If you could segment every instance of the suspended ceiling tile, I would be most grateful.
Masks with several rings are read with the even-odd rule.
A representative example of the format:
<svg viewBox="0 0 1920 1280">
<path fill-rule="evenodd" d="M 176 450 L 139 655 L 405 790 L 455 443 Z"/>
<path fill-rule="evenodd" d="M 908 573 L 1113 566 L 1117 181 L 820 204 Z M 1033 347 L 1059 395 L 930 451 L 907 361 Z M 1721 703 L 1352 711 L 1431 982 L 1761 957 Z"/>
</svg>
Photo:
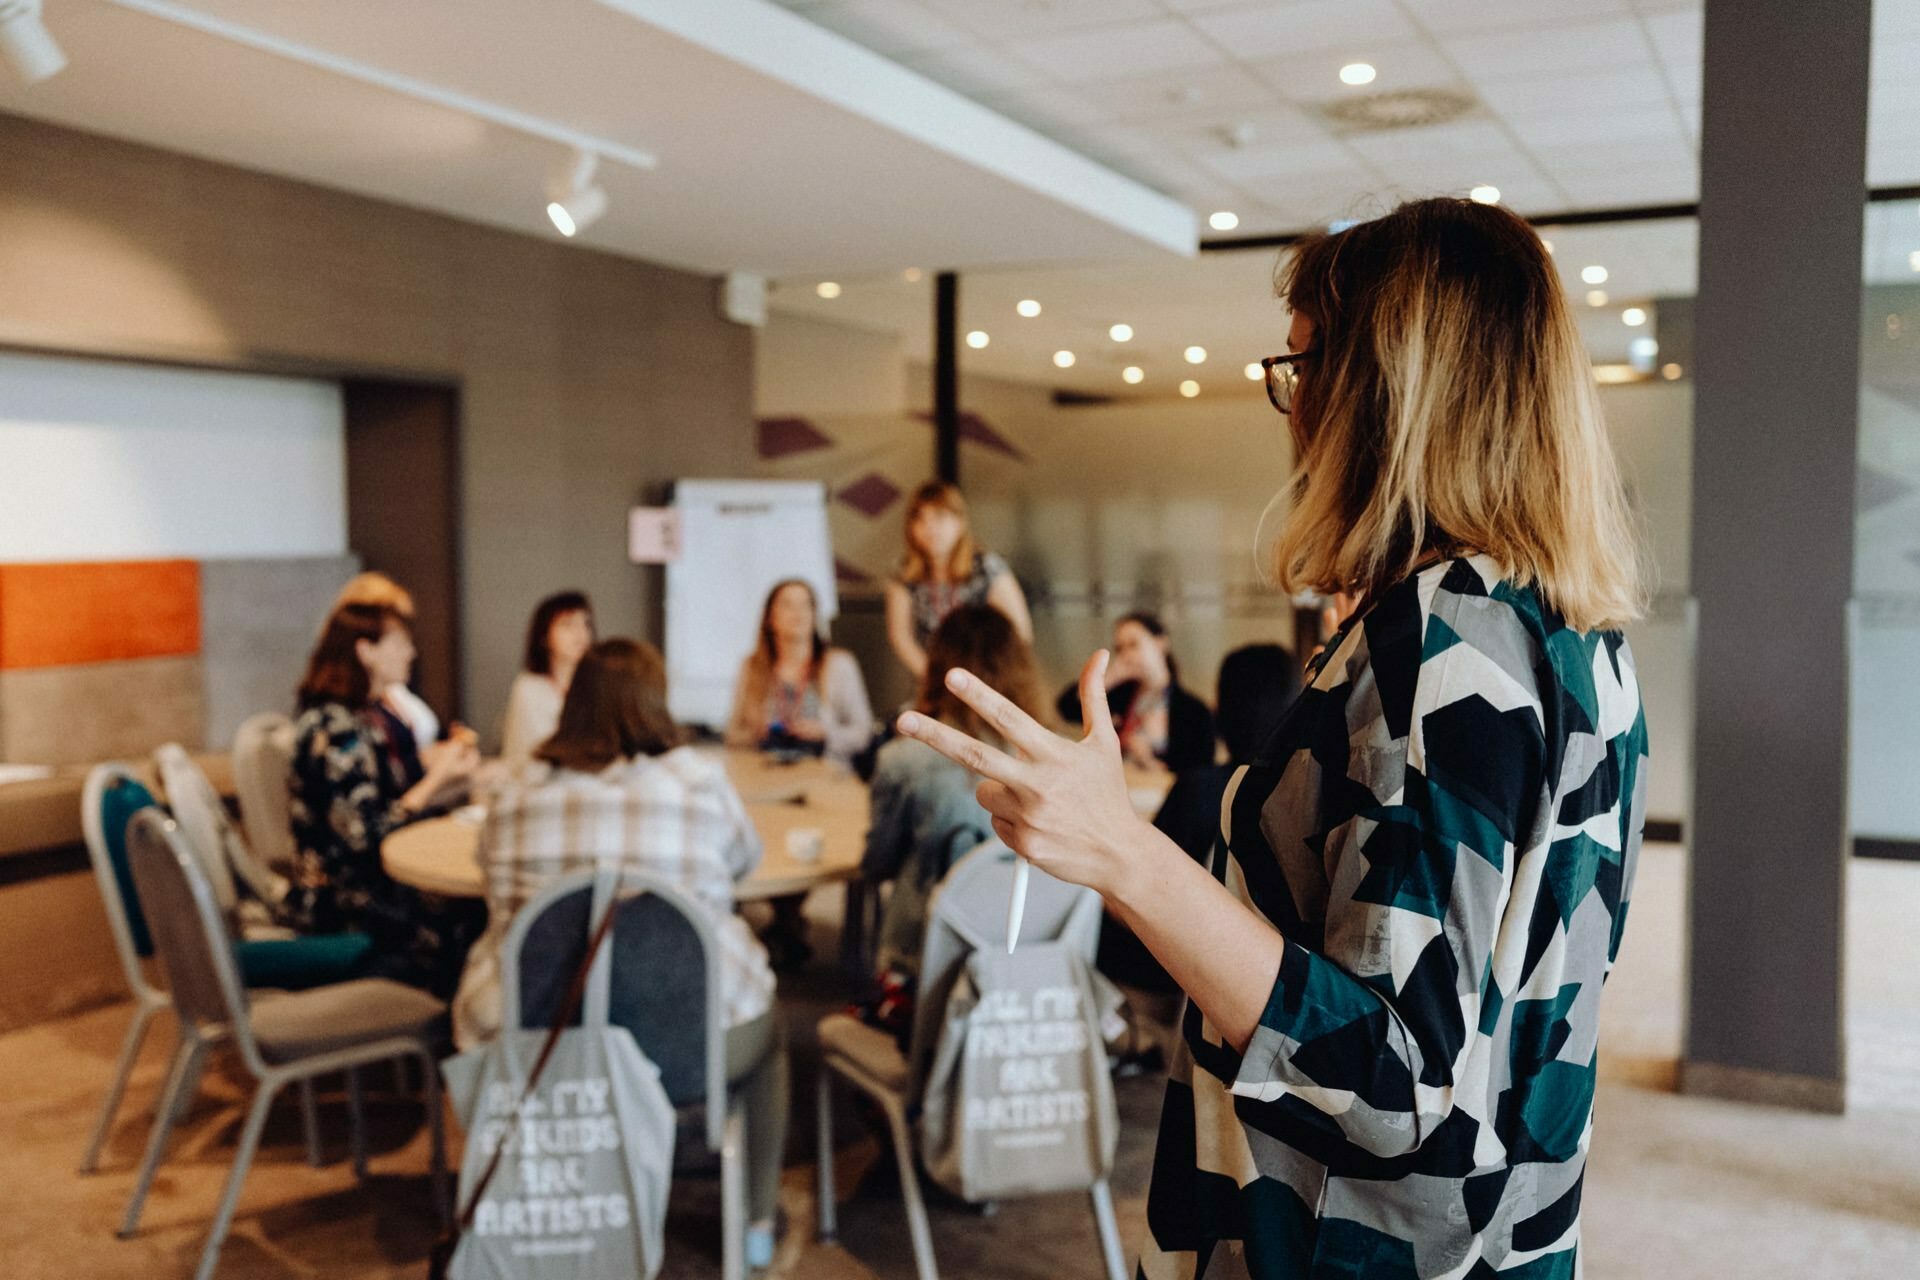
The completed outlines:
<svg viewBox="0 0 1920 1280">
<path fill-rule="evenodd" d="M 1413 42 L 1420 34 L 1393 0 L 1289 0 L 1283 3 L 1266 3 L 1194 14 L 1189 21 L 1237 59 L 1248 60 L 1321 50 L 1353 49 L 1357 54 L 1381 44 Z"/>
<path fill-rule="evenodd" d="M 1078 84 L 1159 71 L 1218 65 L 1225 61 L 1220 52 L 1184 22 L 1170 18 L 1008 41 L 1006 47 L 1024 60 L 1052 74 L 1063 83 Z"/>
</svg>

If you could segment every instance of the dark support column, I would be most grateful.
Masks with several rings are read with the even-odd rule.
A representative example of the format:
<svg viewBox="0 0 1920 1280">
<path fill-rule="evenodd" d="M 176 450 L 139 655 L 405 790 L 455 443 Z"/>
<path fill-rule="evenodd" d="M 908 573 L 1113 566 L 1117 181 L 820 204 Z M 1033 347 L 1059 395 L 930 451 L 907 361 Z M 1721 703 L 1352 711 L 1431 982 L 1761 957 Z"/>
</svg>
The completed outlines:
<svg viewBox="0 0 1920 1280">
<path fill-rule="evenodd" d="M 1684 1090 L 1837 1112 L 1844 1104 L 1843 926 L 1848 814 L 1848 616 L 1853 564 L 1870 0 L 1784 5 L 1774 0 L 1707 0 L 1705 22 L 1699 281 L 1693 365 L 1695 384 L 1691 584 L 1698 606 L 1689 982 Z M 1783 93 L 1783 76 L 1813 91 Z"/>
<path fill-rule="evenodd" d="M 952 483 L 959 483 L 958 301 L 959 285 L 957 273 L 945 271 L 936 274 L 935 292 L 933 375 L 933 410 L 935 433 L 935 474 L 939 479 Z"/>
</svg>

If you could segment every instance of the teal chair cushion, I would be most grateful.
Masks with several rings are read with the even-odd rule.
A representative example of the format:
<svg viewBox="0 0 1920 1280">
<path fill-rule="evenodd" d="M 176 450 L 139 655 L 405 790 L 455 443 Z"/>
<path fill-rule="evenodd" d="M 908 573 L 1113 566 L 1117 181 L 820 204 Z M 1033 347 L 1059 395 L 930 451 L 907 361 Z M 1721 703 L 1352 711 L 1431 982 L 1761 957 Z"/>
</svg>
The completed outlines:
<svg viewBox="0 0 1920 1280">
<path fill-rule="evenodd" d="M 128 853 L 126 834 L 128 825 L 136 813 L 157 803 L 148 787 L 133 779 L 121 777 L 103 790 L 101 801 L 101 822 L 108 855 L 136 953 L 144 958 L 153 955 L 153 945 L 132 874 Z"/>
<path fill-rule="evenodd" d="M 371 940 L 364 934 L 343 933 L 284 939 L 241 941 L 234 946 L 240 976 L 247 987 L 299 990 L 345 981 L 359 976 L 371 949 Z"/>
</svg>

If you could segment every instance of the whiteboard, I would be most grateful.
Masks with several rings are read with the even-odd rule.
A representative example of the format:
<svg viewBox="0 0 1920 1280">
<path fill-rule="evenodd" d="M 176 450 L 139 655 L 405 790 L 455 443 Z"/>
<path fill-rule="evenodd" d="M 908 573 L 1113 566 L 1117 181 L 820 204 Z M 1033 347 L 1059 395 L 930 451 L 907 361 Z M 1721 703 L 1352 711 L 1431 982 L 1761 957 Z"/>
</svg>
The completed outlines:
<svg viewBox="0 0 1920 1280">
<path fill-rule="evenodd" d="M 761 607 L 774 582 L 798 577 L 813 586 L 823 631 L 838 611 L 824 484 L 807 481 L 730 481 L 686 480 L 675 483 L 674 505 L 679 517 L 679 557 L 667 565 L 666 628 L 670 711 L 679 722 L 724 727 L 741 662 L 756 644 Z"/>
</svg>

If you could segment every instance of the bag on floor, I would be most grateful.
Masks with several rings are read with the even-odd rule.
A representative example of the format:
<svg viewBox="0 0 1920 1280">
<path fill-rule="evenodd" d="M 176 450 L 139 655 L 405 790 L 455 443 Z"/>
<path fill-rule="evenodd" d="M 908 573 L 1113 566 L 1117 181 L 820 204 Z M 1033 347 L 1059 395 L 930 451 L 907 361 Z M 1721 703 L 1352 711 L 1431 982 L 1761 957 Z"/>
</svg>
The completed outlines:
<svg viewBox="0 0 1920 1280">
<path fill-rule="evenodd" d="M 456 1280 L 584 1280 L 618 1276 L 652 1280 L 662 1268 L 663 1234 L 675 1134 L 675 1114 L 654 1066 L 625 1028 L 608 1026 L 605 938 L 612 900 L 595 891 L 595 908 L 605 915 L 553 1029 L 505 1030 L 490 1043 L 443 1063 L 448 1089 L 468 1135 L 459 1181 L 459 1234 L 441 1247 L 445 1269 L 429 1272 Z M 579 1026 L 567 1026 L 584 1005 Z"/>
<path fill-rule="evenodd" d="M 948 1190 L 971 1202 L 1087 1188 L 1111 1172 L 1117 1137 L 1118 1121 L 1100 1024 L 1100 1002 L 1086 962 L 1064 943 L 1024 945 L 1010 955 L 996 949 L 974 949 L 953 986 L 928 1074 L 920 1119 L 921 1149 L 928 1174 Z"/>
</svg>

